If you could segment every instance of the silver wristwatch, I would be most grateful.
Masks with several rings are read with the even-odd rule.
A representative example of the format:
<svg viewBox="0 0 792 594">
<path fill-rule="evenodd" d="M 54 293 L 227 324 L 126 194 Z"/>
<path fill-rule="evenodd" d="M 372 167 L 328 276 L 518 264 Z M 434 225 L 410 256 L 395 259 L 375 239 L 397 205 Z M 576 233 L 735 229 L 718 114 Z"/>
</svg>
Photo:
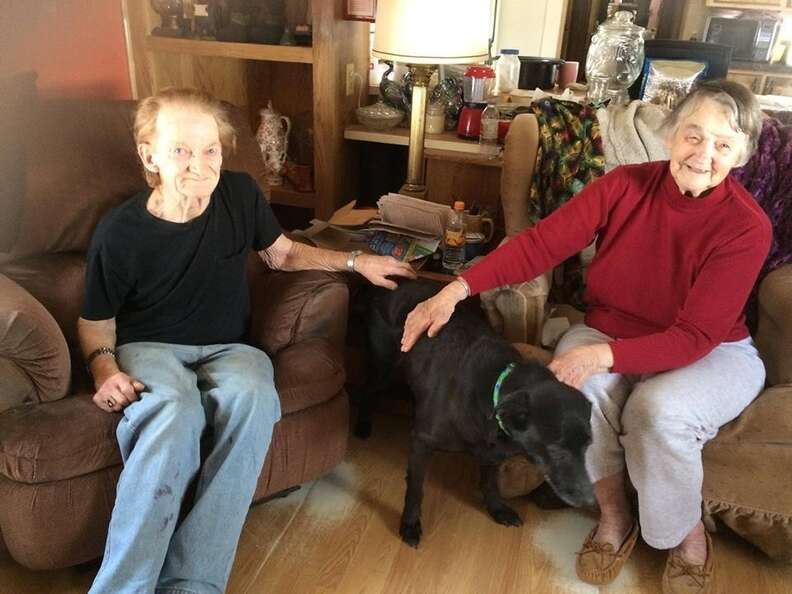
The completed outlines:
<svg viewBox="0 0 792 594">
<path fill-rule="evenodd" d="M 355 260 L 358 256 L 362 254 L 362 250 L 352 250 L 348 255 L 346 263 L 346 267 L 349 272 L 355 272 L 354 266 Z"/>
</svg>

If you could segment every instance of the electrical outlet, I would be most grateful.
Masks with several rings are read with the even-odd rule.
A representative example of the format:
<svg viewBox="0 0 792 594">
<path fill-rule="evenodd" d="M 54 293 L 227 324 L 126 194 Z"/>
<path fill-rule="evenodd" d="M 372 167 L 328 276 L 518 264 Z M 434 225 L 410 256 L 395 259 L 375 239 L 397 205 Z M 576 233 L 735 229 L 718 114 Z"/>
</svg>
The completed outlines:
<svg viewBox="0 0 792 594">
<path fill-rule="evenodd" d="M 346 66 L 346 74 L 345 78 L 346 84 L 346 96 L 349 96 L 353 95 L 355 87 L 355 69 L 353 63 L 347 63 Z"/>
</svg>

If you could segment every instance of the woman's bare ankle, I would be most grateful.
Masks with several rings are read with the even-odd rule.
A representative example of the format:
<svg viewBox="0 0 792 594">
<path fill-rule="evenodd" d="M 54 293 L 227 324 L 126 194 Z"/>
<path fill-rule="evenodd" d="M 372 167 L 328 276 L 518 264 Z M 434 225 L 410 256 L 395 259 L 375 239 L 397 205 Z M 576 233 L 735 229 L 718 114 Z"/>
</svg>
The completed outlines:
<svg viewBox="0 0 792 594">
<path fill-rule="evenodd" d="M 676 548 L 685 561 L 693 565 L 704 565 L 707 559 L 707 546 L 705 528 L 702 522 L 698 522 L 697 524 L 685 538 Z"/>
<path fill-rule="evenodd" d="M 595 542 L 604 542 L 612 544 L 615 550 L 619 549 L 629 533 L 634 523 L 633 510 L 625 492 L 626 477 L 623 471 L 604 478 L 594 484 L 594 491 L 600 510 L 600 519 L 599 526 L 594 538 Z"/>
<path fill-rule="evenodd" d="M 635 521 L 631 513 L 607 513 L 601 515 L 598 528 L 594 538 L 594 542 L 603 542 L 611 544 L 615 551 L 619 549 L 629 534 Z"/>
</svg>

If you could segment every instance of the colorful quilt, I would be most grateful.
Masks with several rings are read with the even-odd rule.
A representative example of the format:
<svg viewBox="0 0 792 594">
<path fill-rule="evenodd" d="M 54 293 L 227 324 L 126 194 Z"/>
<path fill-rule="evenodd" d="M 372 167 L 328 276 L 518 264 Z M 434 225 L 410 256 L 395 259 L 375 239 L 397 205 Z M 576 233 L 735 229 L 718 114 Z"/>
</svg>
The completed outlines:
<svg viewBox="0 0 792 594">
<path fill-rule="evenodd" d="M 569 101 L 563 101 L 552 98 L 545 98 L 531 103 L 531 108 L 536 117 L 539 129 L 539 143 L 536 166 L 529 194 L 529 215 L 534 223 L 550 214 L 590 182 L 605 172 L 605 161 L 599 125 L 594 107 Z"/>
</svg>

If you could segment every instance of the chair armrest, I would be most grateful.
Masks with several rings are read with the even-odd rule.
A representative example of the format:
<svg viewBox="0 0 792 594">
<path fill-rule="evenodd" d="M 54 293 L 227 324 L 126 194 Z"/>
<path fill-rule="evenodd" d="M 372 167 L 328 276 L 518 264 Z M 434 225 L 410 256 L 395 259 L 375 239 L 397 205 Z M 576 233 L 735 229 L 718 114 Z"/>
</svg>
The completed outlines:
<svg viewBox="0 0 792 594">
<path fill-rule="evenodd" d="M 513 236 L 531 224 L 528 215 L 529 193 L 535 167 L 539 143 L 539 128 L 534 114 L 519 114 L 512 122 L 505 140 L 501 178 L 501 200 L 504 216 L 505 229 L 508 236 Z"/>
<path fill-rule="evenodd" d="M 792 264 L 787 264 L 768 274 L 761 283 L 758 296 L 758 326 L 754 338 L 766 367 L 769 385 L 792 383 Z"/>
<path fill-rule="evenodd" d="M 22 403 L 56 400 L 65 396 L 69 389 L 71 369 L 68 347 L 62 332 L 54 319 L 41 303 L 22 287 L 4 275 L 0 274 L 0 412 Z"/>
<path fill-rule="evenodd" d="M 257 255 L 253 254 L 248 262 L 248 280 L 250 285 L 251 305 L 250 340 L 272 356 L 282 349 L 310 337 L 321 337 L 327 339 L 339 352 L 343 352 L 346 335 L 349 295 L 343 274 L 315 271 L 283 272 L 269 270 Z"/>
<path fill-rule="evenodd" d="M 483 292 L 480 296 L 482 307 L 492 327 L 509 342 L 536 345 L 540 344 L 545 317 L 545 308 L 549 292 L 549 274 L 543 274 L 530 281 L 506 286 Z"/>
</svg>

